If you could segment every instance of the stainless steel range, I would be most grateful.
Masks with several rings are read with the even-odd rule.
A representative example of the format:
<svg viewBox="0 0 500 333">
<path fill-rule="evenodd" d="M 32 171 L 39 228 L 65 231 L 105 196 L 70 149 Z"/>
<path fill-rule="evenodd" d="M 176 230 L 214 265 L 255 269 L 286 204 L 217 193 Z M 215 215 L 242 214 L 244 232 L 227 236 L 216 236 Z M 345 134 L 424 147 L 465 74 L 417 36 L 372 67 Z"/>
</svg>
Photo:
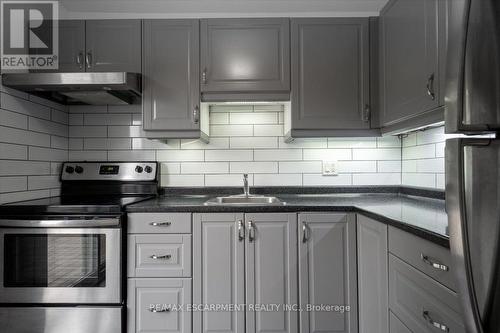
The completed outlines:
<svg viewBox="0 0 500 333">
<path fill-rule="evenodd" d="M 158 184 L 158 166 L 156 162 L 68 162 L 63 164 L 61 175 L 62 186 L 61 196 L 21 202 L 0 206 L 0 326 L 2 332 L 17 333 L 25 332 L 36 333 L 122 333 L 125 320 L 125 305 L 124 242 L 126 222 L 123 212 L 125 205 L 157 196 Z"/>
</svg>

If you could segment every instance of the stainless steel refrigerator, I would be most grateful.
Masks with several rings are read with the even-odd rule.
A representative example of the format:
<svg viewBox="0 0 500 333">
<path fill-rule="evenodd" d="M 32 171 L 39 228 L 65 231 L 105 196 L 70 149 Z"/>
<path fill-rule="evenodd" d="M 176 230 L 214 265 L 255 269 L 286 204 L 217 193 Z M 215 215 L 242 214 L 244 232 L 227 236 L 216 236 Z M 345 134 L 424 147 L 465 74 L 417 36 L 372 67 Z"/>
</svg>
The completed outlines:
<svg viewBox="0 0 500 333">
<path fill-rule="evenodd" d="M 446 145 L 446 204 L 449 222 L 451 248 L 454 260 L 459 287 L 458 291 L 464 312 L 464 320 L 468 333 L 500 333 L 500 139 L 495 139 L 494 134 L 491 139 L 479 138 L 476 135 L 500 132 L 500 0 L 449 0 L 450 10 L 449 23 L 446 94 L 445 125 L 446 133 L 465 134 L 461 137 L 447 140 Z"/>
</svg>

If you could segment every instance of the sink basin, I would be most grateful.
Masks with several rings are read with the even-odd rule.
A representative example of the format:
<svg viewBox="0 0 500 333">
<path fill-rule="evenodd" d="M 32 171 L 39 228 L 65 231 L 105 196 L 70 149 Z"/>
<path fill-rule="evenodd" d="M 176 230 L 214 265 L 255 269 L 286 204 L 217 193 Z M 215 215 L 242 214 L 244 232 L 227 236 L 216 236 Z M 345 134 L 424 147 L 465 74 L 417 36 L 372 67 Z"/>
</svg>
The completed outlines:
<svg viewBox="0 0 500 333">
<path fill-rule="evenodd" d="M 216 197 L 209 200 L 204 203 L 206 205 L 233 205 L 237 206 L 239 205 L 243 206 L 254 205 L 285 205 L 285 203 L 275 197 L 269 196 L 247 196 L 242 195 L 238 196 L 234 196 Z"/>
</svg>

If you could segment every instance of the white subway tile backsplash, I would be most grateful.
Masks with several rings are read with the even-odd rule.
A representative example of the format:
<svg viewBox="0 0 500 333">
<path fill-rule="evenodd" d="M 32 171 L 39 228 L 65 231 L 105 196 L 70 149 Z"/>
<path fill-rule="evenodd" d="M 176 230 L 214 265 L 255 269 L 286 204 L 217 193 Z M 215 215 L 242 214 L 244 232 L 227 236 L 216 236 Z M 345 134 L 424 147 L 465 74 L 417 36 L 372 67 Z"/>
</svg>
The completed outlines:
<svg viewBox="0 0 500 333">
<path fill-rule="evenodd" d="M 417 172 L 420 173 L 444 173 L 445 171 L 445 163 L 444 158 L 436 158 L 434 159 L 425 159 L 417 160 Z"/>
<path fill-rule="evenodd" d="M 436 144 L 436 157 L 445 157 L 445 142 L 441 142 Z"/>
<path fill-rule="evenodd" d="M 61 136 L 68 137 L 68 126 L 64 124 L 58 123 L 51 121 L 30 117 L 29 116 L 28 126 L 28 130 L 32 131 L 44 133 Z"/>
<path fill-rule="evenodd" d="M 84 139 L 82 138 L 69 138 L 68 141 L 68 146 L 69 150 L 83 150 L 83 145 Z"/>
<path fill-rule="evenodd" d="M 27 155 L 28 147 L 23 145 L 19 145 L 3 143 L 0 143 L 0 159 L 27 160 Z"/>
<path fill-rule="evenodd" d="M 165 174 L 161 174 L 161 182 L 162 186 L 183 187 L 202 187 L 205 183 L 204 179 L 204 175 L 185 175 Z"/>
<path fill-rule="evenodd" d="M 352 160 L 352 149 L 308 149 L 304 151 L 303 156 L 304 160 L 320 160 L 325 161 L 346 160 Z"/>
<path fill-rule="evenodd" d="M 229 162 L 189 162 L 187 163 L 182 163 L 180 169 L 182 174 L 210 174 L 229 173 Z"/>
<path fill-rule="evenodd" d="M 435 188 L 436 186 L 436 175 L 432 173 L 403 173 L 402 177 L 402 181 L 404 185 L 420 187 L 424 187 Z"/>
<path fill-rule="evenodd" d="M 51 136 L 51 148 L 54 148 L 67 150 L 69 147 L 69 141 L 67 137 L 53 136 Z"/>
<path fill-rule="evenodd" d="M 210 125 L 210 136 L 217 137 L 224 136 L 228 136 L 232 137 L 237 136 L 253 136 L 253 125 Z"/>
<path fill-rule="evenodd" d="M 285 142 L 285 138 L 283 137 L 279 137 L 279 148 L 327 148 L 328 146 L 328 139 L 326 138 L 301 138 L 295 139 L 292 141 L 288 143 Z"/>
<path fill-rule="evenodd" d="M 426 144 L 428 145 L 416 146 L 408 147 L 404 149 L 403 148 L 403 153 L 402 160 L 413 159 L 434 158 L 436 155 L 436 145 L 434 144 Z"/>
<path fill-rule="evenodd" d="M 267 148 L 278 148 L 278 137 L 230 137 L 230 145 L 231 149 L 237 149 L 248 148 L 252 149 Z"/>
<path fill-rule="evenodd" d="M 68 151 L 64 149 L 43 148 L 39 147 L 29 147 L 28 154 L 30 160 L 43 161 L 64 161 L 68 160 Z"/>
<path fill-rule="evenodd" d="M 109 113 L 124 113 L 141 114 L 142 110 L 142 108 L 141 104 L 131 104 L 129 105 L 109 105 L 107 109 Z"/>
<path fill-rule="evenodd" d="M 230 162 L 230 173 L 255 173 L 253 174 L 260 173 L 278 173 L 278 162 Z"/>
<path fill-rule="evenodd" d="M 13 192 L 23 191 L 27 190 L 27 178 L 25 177 L 0 177 L 0 193 L 4 193 Z"/>
<path fill-rule="evenodd" d="M 50 146 L 50 135 L 41 133 L 33 132 L 25 130 L 17 129 L 8 127 L 0 126 L 0 142 L 11 143 L 25 145 L 30 145 L 48 147 Z"/>
<path fill-rule="evenodd" d="M 229 120 L 230 124 L 246 124 L 244 125 L 251 124 L 277 124 L 278 120 L 278 114 L 275 112 L 254 112 L 250 113 L 229 113 Z"/>
<path fill-rule="evenodd" d="M 131 150 L 131 138 L 85 138 L 83 143 L 84 149 L 89 150 Z"/>
<path fill-rule="evenodd" d="M 212 113 L 210 116 L 210 124 L 214 125 L 229 124 L 229 113 Z"/>
<path fill-rule="evenodd" d="M 28 179 L 28 190 L 36 190 L 54 188 L 58 188 L 60 184 L 59 177 L 60 176 L 53 175 L 49 176 L 29 176 Z"/>
<path fill-rule="evenodd" d="M 353 149 L 353 159 L 356 160 L 401 160 L 401 148 L 378 148 L 376 149 Z"/>
<path fill-rule="evenodd" d="M 28 117 L 25 115 L 19 113 L 7 111 L 8 110 L 0 110 L 0 125 L 22 129 L 27 129 L 28 123 Z"/>
<path fill-rule="evenodd" d="M 204 150 L 162 150 L 156 152 L 156 158 L 158 161 L 173 162 L 181 162 L 200 161 L 204 161 Z"/>
<path fill-rule="evenodd" d="M 377 148 L 377 138 L 328 138 L 328 148 Z"/>
<path fill-rule="evenodd" d="M 3 109 L 15 112 L 24 114 L 29 116 L 41 118 L 45 119 L 50 120 L 51 114 L 50 108 L 42 105 L 31 102 L 27 100 L 4 93 L 0 93 L 0 107 Z"/>
<path fill-rule="evenodd" d="M 77 150 L 73 151 L 69 151 L 68 156 L 68 160 L 73 161 L 106 161 L 107 159 L 107 151 L 95 151 L 91 150 L 87 151 L 81 150 Z"/>
<path fill-rule="evenodd" d="M 69 117 L 67 112 L 56 109 L 52 109 L 51 112 L 51 120 L 55 122 L 67 125 L 69 124 Z"/>
<path fill-rule="evenodd" d="M 302 160 L 302 149 L 277 149 L 279 150 L 271 149 L 264 149 L 260 150 L 254 150 L 254 160 L 257 161 L 297 161 Z"/>
<path fill-rule="evenodd" d="M 373 173 L 377 172 L 377 161 L 338 161 L 337 164 L 338 172 L 341 173 Z"/>
<path fill-rule="evenodd" d="M 385 137 L 381 137 L 377 138 L 377 147 L 382 148 L 401 148 L 401 141 L 399 137 L 395 136 L 383 136 Z"/>
<path fill-rule="evenodd" d="M 132 125 L 132 118 L 131 114 L 84 114 L 84 125 L 88 126 L 89 125 Z"/>
<path fill-rule="evenodd" d="M 109 150 L 108 153 L 108 160 L 111 161 L 155 161 L 155 150 Z"/>
<path fill-rule="evenodd" d="M 254 185 L 257 186 L 302 186 L 302 174 L 254 174 Z"/>
<path fill-rule="evenodd" d="M 137 126 L 133 125 L 131 126 L 108 126 L 108 137 L 122 137 L 127 138 L 142 137 L 146 137 L 146 136 L 142 129 L 142 126 Z"/>
<path fill-rule="evenodd" d="M 400 160 L 395 160 L 397 161 L 377 161 L 377 172 L 382 173 L 401 173 L 402 165 Z"/>
<path fill-rule="evenodd" d="M 180 174 L 181 166 L 181 164 L 180 163 L 162 162 L 160 165 L 160 170 L 161 174 Z"/>
<path fill-rule="evenodd" d="M 109 107 L 105 106 L 101 106 L 83 105 L 70 105 L 68 111 L 69 109 L 69 113 L 89 114 L 90 113 L 107 113 Z"/>
<path fill-rule="evenodd" d="M 322 161 L 296 161 L 294 162 L 279 162 L 279 173 L 322 173 Z"/>
<path fill-rule="evenodd" d="M 42 198 L 50 196 L 51 192 L 48 188 L 43 190 L 25 191 L 17 192 L 13 192 L 0 194 L 0 204 L 3 204 L 11 202 L 30 200 Z"/>
<path fill-rule="evenodd" d="M 185 139 L 181 140 L 181 149 L 199 149 L 203 150 L 218 149 L 229 149 L 230 145 L 230 137 L 226 137 L 212 138 L 211 136 L 209 143 L 206 143 L 200 140 L 192 139 Z"/>
<path fill-rule="evenodd" d="M 317 174 L 303 174 L 303 185 L 306 186 L 347 186 L 352 185 L 352 174 L 340 174 L 337 176 L 324 176 Z"/>
<path fill-rule="evenodd" d="M 27 161 L 15 160 L 0 160 L 0 176 L 6 176 L 29 175 L 50 175 L 50 162 Z"/>
<path fill-rule="evenodd" d="M 68 118 L 69 125 L 83 125 L 83 114 L 70 114 L 69 113 Z"/>
<path fill-rule="evenodd" d="M 208 161 L 253 161 L 253 150 L 206 150 L 205 153 L 205 160 Z"/>
<path fill-rule="evenodd" d="M 278 125 L 254 125 L 254 136 L 283 136 L 283 125 L 282 125 L 276 124 Z"/>
<path fill-rule="evenodd" d="M 145 138 L 132 138 L 132 148 L 135 149 L 180 149 L 180 140 L 176 139 L 162 140 L 153 140 Z M 118 140 L 123 140 L 122 138 Z M 130 140 L 129 138 L 125 140 Z"/>
<path fill-rule="evenodd" d="M 106 137 L 107 135 L 107 127 L 105 126 L 70 126 L 69 129 L 69 137 Z"/>
<path fill-rule="evenodd" d="M 399 185 L 401 182 L 401 173 L 376 173 L 372 174 L 352 174 L 353 185 Z"/>
<path fill-rule="evenodd" d="M 211 186 L 213 187 L 220 186 L 243 187 L 243 180 L 242 175 L 238 174 L 224 174 L 210 175 L 206 174 L 205 177 L 205 186 Z M 253 186 L 254 182 L 254 175 L 249 174 L 248 179 L 249 186 Z"/>
</svg>

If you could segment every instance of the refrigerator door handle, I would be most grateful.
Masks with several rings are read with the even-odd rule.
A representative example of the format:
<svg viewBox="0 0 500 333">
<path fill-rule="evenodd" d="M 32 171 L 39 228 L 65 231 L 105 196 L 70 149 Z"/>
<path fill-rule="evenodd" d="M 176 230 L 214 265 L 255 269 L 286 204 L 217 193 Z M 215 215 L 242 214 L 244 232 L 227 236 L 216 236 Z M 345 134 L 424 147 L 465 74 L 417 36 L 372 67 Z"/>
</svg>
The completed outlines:
<svg viewBox="0 0 500 333">
<path fill-rule="evenodd" d="M 469 250 L 467 225 L 466 220 L 466 212 L 464 174 L 464 148 L 468 146 L 486 146 L 490 144 L 490 140 L 455 138 L 446 141 L 446 209 L 448 217 L 450 232 L 450 244 L 454 265 L 455 274 L 457 279 L 462 306 L 464 313 L 464 322 L 468 333 L 483 333 L 483 331 L 476 294 L 474 289 L 471 263 Z"/>
</svg>

